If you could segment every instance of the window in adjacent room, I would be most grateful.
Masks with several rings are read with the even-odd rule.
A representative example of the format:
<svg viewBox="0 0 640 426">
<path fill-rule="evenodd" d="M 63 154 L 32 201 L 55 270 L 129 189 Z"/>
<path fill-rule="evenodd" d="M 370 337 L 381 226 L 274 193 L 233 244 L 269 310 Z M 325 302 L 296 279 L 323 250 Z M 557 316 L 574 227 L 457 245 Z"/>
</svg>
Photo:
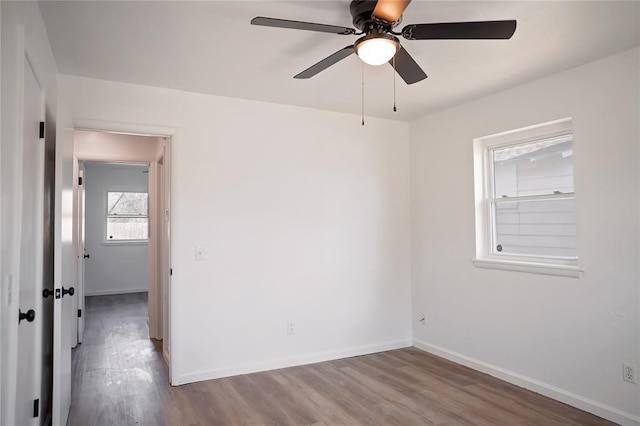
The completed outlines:
<svg viewBox="0 0 640 426">
<path fill-rule="evenodd" d="M 148 193 L 144 192 L 114 192 L 108 191 L 107 196 L 106 237 L 107 241 L 144 241 L 148 240 L 149 221 L 148 212 Z"/>
<path fill-rule="evenodd" d="M 577 265 L 578 256 L 575 213 L 573 155 L 573 135 L 571 119 L 566 119 L 476 139 L 474 143 L 476 174 L 476 190 L 477 266 L 574 276 L 578 274 Z"/>
</svg>

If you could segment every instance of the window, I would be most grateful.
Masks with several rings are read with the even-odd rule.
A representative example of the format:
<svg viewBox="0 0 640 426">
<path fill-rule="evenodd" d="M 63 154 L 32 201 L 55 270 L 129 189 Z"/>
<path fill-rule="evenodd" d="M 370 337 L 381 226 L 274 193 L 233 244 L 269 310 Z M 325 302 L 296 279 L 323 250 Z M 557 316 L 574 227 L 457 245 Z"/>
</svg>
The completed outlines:
<svg viewBox="0 0 640 426">
<path fill-rule="evenodd" d="M 545 273 L 555 275 L 578 276 L 577 259 L 578 261 L 574 193 L 572 120 L 566 119 L 481 138 L 474 140 L 476 176 L 476 227 L 477 246 L 475 262 L 477 266 Z"/>
<path fill-rule="evenodd" d="M 148 193 L 142 192 L 107 192 L 106 238 L 109 241 L 133 241 L 148 240 Z"/>
</svg>

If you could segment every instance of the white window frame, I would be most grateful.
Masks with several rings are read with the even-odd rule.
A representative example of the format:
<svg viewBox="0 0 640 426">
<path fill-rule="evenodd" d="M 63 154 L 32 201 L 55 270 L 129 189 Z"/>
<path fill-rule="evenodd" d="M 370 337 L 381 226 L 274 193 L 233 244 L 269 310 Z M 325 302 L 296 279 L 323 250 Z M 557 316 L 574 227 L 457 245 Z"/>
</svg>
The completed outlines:
<svg viewBox="0 0 640 426">
<path fill-rule="evenodd" d="M 495 201 L 493 190 L 493 165 L 490 153 L 495 149 L 567 135 L 573 133 L 573 125 L 571 117 L 474 139 L 473 145 L 474 149 L 475 216 L 476 220 L 476 256 L 473 260 L 475 267 L 543 274 L 578 278 L 583 270 L 579 268 L 578 257 L 568 258 L 555 257 L 551 256 L 499 254 L 493 253 L 495 222 L 493 205 Z M 509 201 L 522 201 L 542 199 L 576 198 L 574 193 L 564 193 L 551 195 L 509 197 Z"/>
<path fill-rule="evenodd" d="M 103 199 L 104 201 L 104 206 L 103 210 L 104 214 L 103 229 L 103 245 L 147 245 L 149 240 L 150 239 L 109 239 L 108 230 L 108 221 L 110 217 L 118 217 L 147 218 L 147 225 L 149 228 L 149 204 L 147 204 L 147 215 L 109 215 L 108 210 L 108 201 L 109 193 L 117 192 L 128 193 L 146 193 L 149 198 L 149 192 L 143 189 L 119 188 L 110 188 L 105 191 Z M 150 227 L 148 230 L 148 237 L 150 231 Z"/>
</svg>

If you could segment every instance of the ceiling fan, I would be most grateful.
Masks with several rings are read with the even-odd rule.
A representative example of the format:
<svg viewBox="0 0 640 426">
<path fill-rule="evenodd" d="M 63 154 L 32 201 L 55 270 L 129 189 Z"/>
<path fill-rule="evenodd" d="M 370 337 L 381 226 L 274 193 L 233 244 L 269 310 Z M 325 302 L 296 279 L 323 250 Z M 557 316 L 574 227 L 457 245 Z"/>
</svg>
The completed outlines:
<svg viewBox="0 0 640 426">
<path fill-rule="evenodd" d="M 393 29 L 400 24 L 404 11 L 412 0 L 353 0 L 350 5 L 350 10 L 353 20 L 353 25 L 361 31 L 358 32 L 353 28 L 265 17 L 257 17 L 251 20 L 251 24 L 263 26 L 331 33 L 341 35 L 364 35 L 353 44 L 345 47 L 294 76 L 297 79 L 308 79 L 354 53 L 364 62 L 371 65 L 379 65 L 389 62 L 408 85 L 424 80 L 428 76 L 403 47 L 396 36 L 401 36 L 408 40 L 465 39 L 510 39 L 516 30 L 516 20 L 411 24 L 406 26 L 398 33 Z"/>
</svg>

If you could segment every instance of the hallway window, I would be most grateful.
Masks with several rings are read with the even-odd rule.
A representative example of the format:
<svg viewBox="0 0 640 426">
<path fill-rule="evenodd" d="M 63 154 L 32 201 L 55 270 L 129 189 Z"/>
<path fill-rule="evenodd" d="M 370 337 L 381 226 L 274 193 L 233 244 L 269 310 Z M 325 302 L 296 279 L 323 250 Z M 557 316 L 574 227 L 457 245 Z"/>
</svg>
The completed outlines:
<svg viewBox="0 0 640 426">
<path fill-rule="evenodd" d="M 144 192 L 108 192 L 107 197 L 106 236 L 108 241 L 133 241 L 148 240 L 149 223 L 148 210 L 148 193 Z"/>
</svg>

